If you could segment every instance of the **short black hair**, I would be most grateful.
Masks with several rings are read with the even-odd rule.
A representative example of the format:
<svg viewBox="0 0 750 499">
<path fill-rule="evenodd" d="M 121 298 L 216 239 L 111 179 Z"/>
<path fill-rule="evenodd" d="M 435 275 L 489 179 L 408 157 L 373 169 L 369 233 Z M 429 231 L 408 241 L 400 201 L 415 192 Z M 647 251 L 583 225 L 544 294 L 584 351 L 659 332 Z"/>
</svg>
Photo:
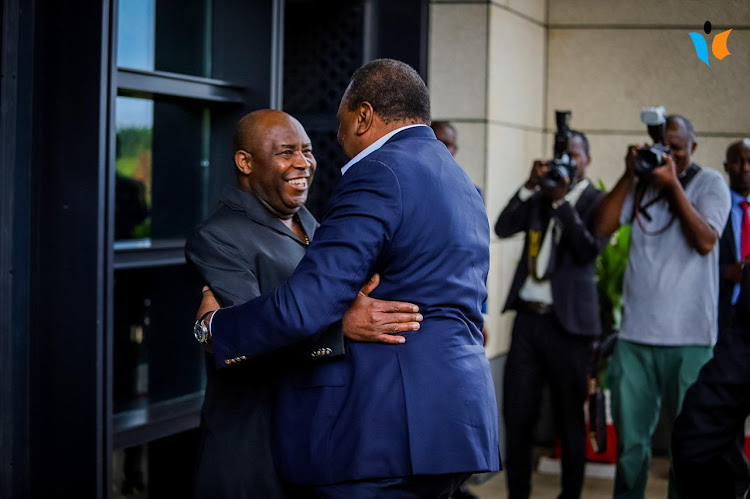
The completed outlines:
<svg viewBox="0 0 750 499">
<path fill-rule="evenodd" d="M 571 129 L 569 130 L 571 138 L 574 137 L 578 137 L 582 140 L 584 150 L 587 156 L 590 156 L 589 147 L 589 142 L 586 136 L 583 132 L 577 130 Z"/>
<path fill-rule="evenodd" d="M 346 105 L 349 110 L 353 110 L 363 102 L 368 101 L 372 106 L 374 110 L 386 124 L 392 121 L 414 121 L 430 125 L 430 104 L 429 93 L 424 82 L 417 72 L 410 66 L 403 62 L 391 59 L 377 59 L 357 69 L 353 75 L 346 93 Z"/>
<path fill-rule="evenodd" d="M 741 149 L 746 148 L 750 149 L 750 138 L 745 138 L 734 142 L 730 144 L 726 151 L 726 162 L 728 163 L 734 160 L 736 155 L 737 157 L 740 153 Z"/>
<path fill-rule="evenodd" d="M 695 134 L 693 126 L 689 119 L 681 115 L 677 114 L 673 114 L 666 117 L 665 126 L 667 128 L 671 125 L 681 122 L 683 123 L 689 134 L 689 138 L 693 143 L 695 140 Z"/>
<path fill-rule="evenodd" d="M 430 125 L 433 130 L 436 131 L 439 129 L 445 128 L 446 129 L 450 129 L 454 131 L 455 134 L 456 130 L 452 123 L 448 121 L 439 120 L 437 121 L 432 121 L 431 125 Z"/>
</svg>

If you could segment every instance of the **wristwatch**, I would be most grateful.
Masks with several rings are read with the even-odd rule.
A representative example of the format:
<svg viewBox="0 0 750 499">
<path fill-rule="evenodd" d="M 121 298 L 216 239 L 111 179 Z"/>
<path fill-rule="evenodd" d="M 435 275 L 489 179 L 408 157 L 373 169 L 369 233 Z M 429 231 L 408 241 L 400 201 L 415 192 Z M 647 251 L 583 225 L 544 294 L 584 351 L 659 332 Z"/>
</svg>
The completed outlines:
<svg viewBox="0 0 750 499">
<path fill-rule="evenodd" d="M 197 320 L 194 326 L 194 335 L 197 341 L 202 345 L 208 345 L 211 341 L 211 335 L 208 327 L 204 322 L 207 317 L 211 314 L 217 311 L 213 310 L 205 313 Z"/>
</svg>

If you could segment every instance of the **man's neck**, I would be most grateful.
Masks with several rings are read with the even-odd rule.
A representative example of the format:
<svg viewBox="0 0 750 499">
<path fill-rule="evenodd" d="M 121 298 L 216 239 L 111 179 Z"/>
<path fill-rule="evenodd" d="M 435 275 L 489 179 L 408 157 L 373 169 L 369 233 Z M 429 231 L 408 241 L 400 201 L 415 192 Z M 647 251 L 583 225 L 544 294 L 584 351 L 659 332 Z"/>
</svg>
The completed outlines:
<svg viewBox="0 0 750 499">
<path fill-rule="evenodd" d="M 246 193 L 255 197 L 261 204 L 264 208 L 290 228 L 291 228 L 293 223 L 292 218 L 296 213 L 281 213 L 276 210 L 259 195 L 248 180 L 244 178 L 238 179 L 237 188 Z"/>
<path fill-rule="evenodd" d="M 426 125 L 423 122 L 415 120 L 401 120 L 397 121 L 391 121 L 387 123 L 379 120 L 379 123 L 371 133 L 366 142 L 362 144 L 361 148 L 353 157 L 360 153 L 387 135 L 398 130 L 409 126 L 418 125 Z"/>
</svg>

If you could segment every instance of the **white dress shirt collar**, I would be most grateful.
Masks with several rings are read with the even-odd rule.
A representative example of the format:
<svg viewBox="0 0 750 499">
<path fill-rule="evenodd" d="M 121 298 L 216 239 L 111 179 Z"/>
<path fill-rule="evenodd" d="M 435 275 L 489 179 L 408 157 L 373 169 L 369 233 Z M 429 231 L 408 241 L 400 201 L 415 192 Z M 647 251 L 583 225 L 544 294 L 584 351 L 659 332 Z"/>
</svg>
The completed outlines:
<svg viewBox="0 0 750 499">
<path fill-rule="evenodd" d="M 408 125 L 394 130 L 385 135 L 370 145 L 359 153 L 341 168 L 342 175 L 344 175 L 352 166 L 383 146 L 389 139 L 397 133 L 407 129 L 419 126 L 428 126 L 423 124 L 416 124 L 414 125 Z"/>
</svg>

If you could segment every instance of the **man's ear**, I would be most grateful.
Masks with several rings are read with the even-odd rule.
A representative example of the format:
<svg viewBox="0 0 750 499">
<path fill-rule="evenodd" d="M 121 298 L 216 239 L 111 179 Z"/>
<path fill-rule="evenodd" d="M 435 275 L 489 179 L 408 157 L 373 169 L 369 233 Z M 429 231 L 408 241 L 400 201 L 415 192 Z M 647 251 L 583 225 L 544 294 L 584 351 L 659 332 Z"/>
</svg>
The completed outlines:
<svg viewBox="0 0 750 499">
<path fill-rule="evenodd" d="M 693 155 L 697 147 L 698 143 L 694 140 L 693 139 L 691 150 L 691 155 Z"/>
<path fill-rule="evenodd" d="M 364 135 L 372 128 L 374 121 L 374 111 L 372 106 L 368 101 L 363 101 L 360 105 L 357 111 L 358 114 L 357 119 L 356 135 Z"/>
<path fill-rule="evenodd" d="M 246 151 L 242 150 L 236 150 L 234 157 L 235 164 L 240 173 L 245 175 L 249 175 L 252 171 L 252 154 Z"/>
</svg>

